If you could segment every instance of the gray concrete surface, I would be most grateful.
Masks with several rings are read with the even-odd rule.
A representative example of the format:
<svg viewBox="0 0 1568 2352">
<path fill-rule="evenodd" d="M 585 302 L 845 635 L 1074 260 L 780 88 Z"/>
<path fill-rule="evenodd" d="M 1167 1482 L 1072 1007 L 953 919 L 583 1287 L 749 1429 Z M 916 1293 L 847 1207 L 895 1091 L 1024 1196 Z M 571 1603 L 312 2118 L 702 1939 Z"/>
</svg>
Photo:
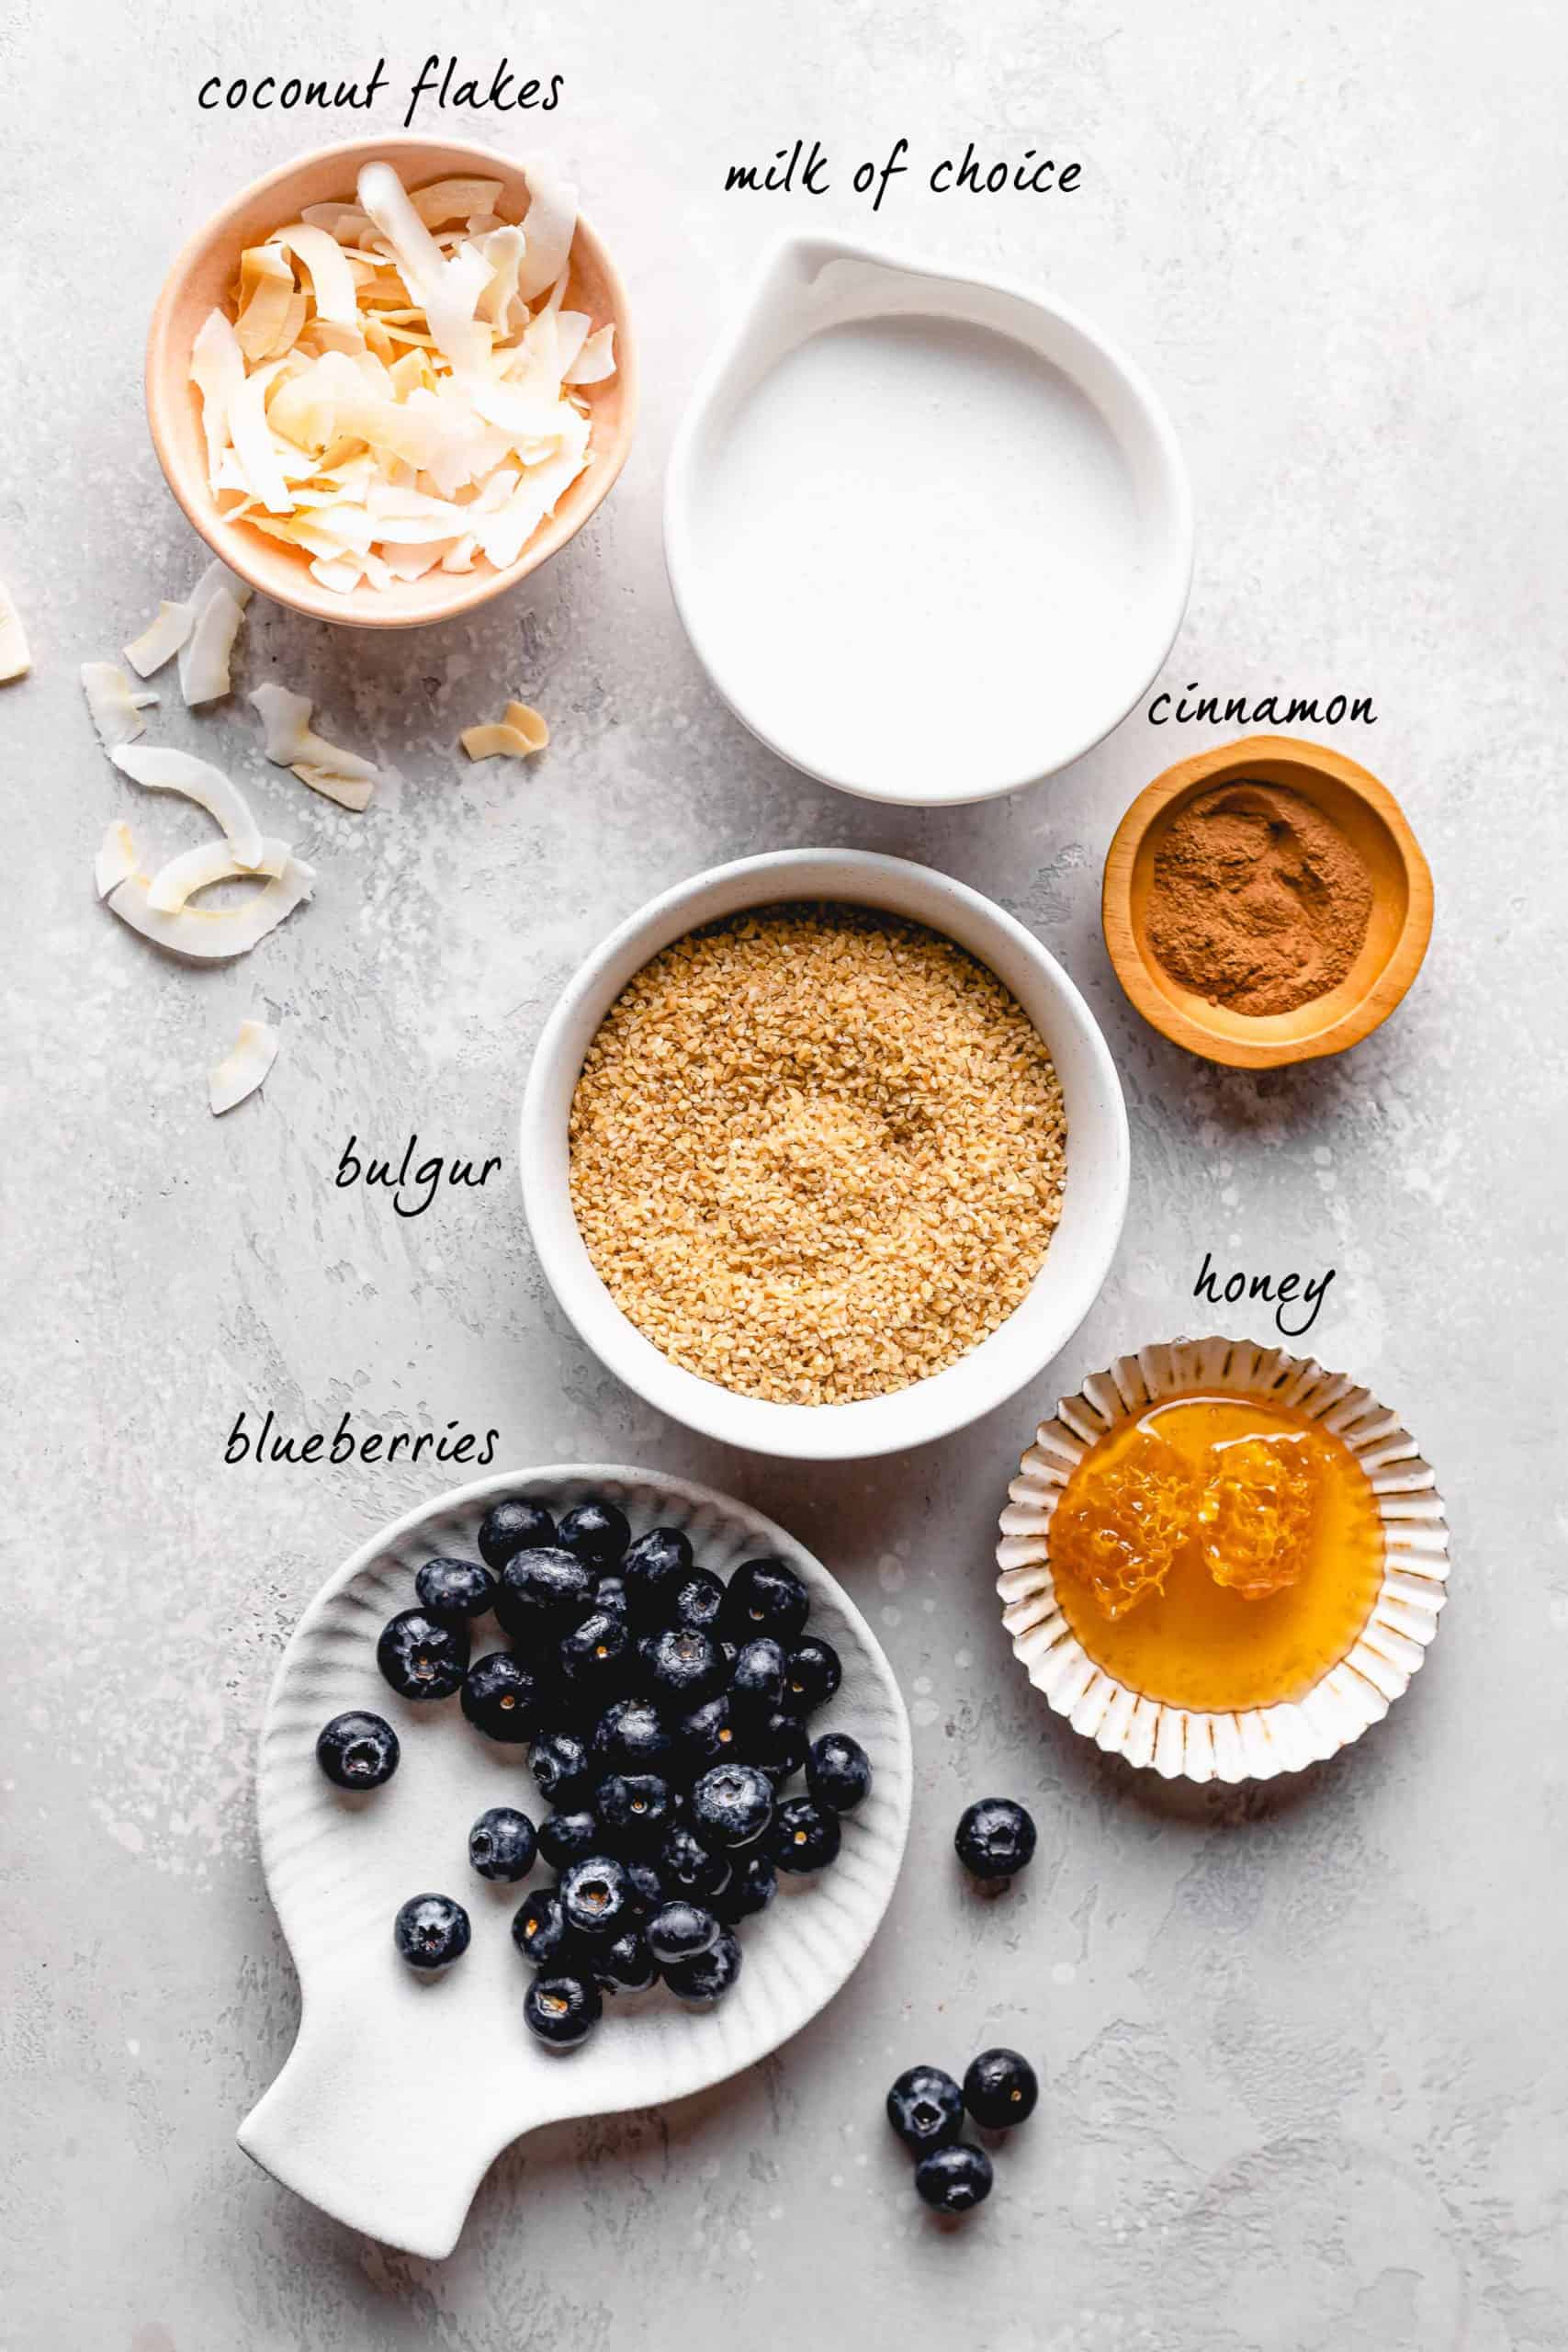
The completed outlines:
<svg viewBox="0 0 1568 2352">
<path fill-rule="evenodd" d="M 364 2352 L 898 2341 L 1021 2352 L 1547 2352 L 1568 2339 L 1563 2233 L 1562 32 L 1551 10 L 1383 1 L 0 11 L 1 561 L 32 630 L 34 677 L 1 693 L 7 1272 L 0 2344 L 6 2352 Z M 553 2130 L 513 2151 L 483 2188 L 457 2255 L 443 2267 L 358 2243 L 256 2174 L 233 2147 L 236 2123 L 290 2042 L 297 1995 L 254 1851 L 254 1729 L 275 1660 L 325 1573 L 436 1481 L 385 1470 L 224 1466 L 238 1409 L 364 1428 L 494 1425 L 503 1459 L 639 1458 L 711 1479 L 788 1520 L 869 1607 L 911 1703 L 918 1817 L 891 1917 L 865 1966 L 814 2028 L 750 2077 L 666 2114 Z M 842 185 L 812 206 L 720 192 L 729 163 L 816 134 L 847 167 L 906 134 L 918 156 L 1032 145 L 1082 160 L 1070 199 L 889 196 L 880 227 L 965 264 L 996 263 L 1078 300 L 1140 355 L 1167 393 L 1194 477 L 1199 569 L 1187 625 L 1166 676 L 1209 689 L 1372 693 L 1377 727 L 1339 731 L 1403 797 L 1438 882 L 1434 948 L 1402 1014 L 1330 1068 L 1228 1077 L 1167 1048 L 1139 1023 L 1110 974 L 1096 922 L 1100 865 L 1117 816 L 1156 771 L 1214 730 L 1151 727 L 1141 712 L 1069 775 L 1006 804 L 933 818 L 853 804 L 783 769 L 738 729 L 697 671 L 660 562 L 662 454 L 696 368 L 760 244 L 802 217 L 866 225 Z M 1124 1075 L 1135 1178 L 1125 1242 L 1099 1308 L 1036 1397 L 915 1457 L 807 1474 L 724 1454 L 658 1419 L 599 1372 L 544 1295 L 509 1170 L 416 1221 L 333 1188 L 348 1133 L 507 1156 L 531 1041 L 556 990 L 595 937 L 656 887 L 738 852 L 814 839 L 931 859 L 1006 902 L 1066 960 L 1096 1007 Z M 558 111 L 491 134 L 575 170 L 637 306 L 648 398 L 629 473 L 597 525 L 523 591 L 473 623 L 377 643 L 254 610 L 240 683 L 275 673 L 318 696 L 323 722 L 399 780 L 362 821 L 299 794 L 243 745 L 242 711 L 165 716 L 190 746 L 220 744 L 321 867 L 320 900 L 246 965 L 205 976 L 168 967 L 94 904 L 88 865 L 106 820 L 125 813 L 167 847 L 198 827 L 130 795 L 98 752 L 75 665 L 108 654 L 194 577 L 198 556 L 146 442 L 139 358 L 150 303 L 175 243 L 237 182 L 312 142 L 303 119 L 198 112 L 209 72 L 366 72 L 379 51 L 400 88 L 431 47 L 486 72 L 504 46 L 567 76 Z M 1034 1702 L 998 1622 L 989 1547 L 1001 1487 L 1034 1414 L 1111 1353 L 1191 1323 L 1203 1250 L 1261 1270 L 1339 1270 L 1312 1341 L 1404 1410 L 1447 1486 L 1458 1558 L 1452 1608 L 1427 1671 L 1383 1728 L 1330 1768 L 1257 1794 L 1175 1793 L 1099 1760 Z M 879 2114 L 893 2072 L 1015 2039 L 1040 2056 L 1045 2108 L 962 2234 L 923 2220 Z M 1043 1826 L 1028 1884 L 994 1907 L 962 1897 L 947 1858 L 961 1803 L 1005 1788 Z M 556 747 L 543 765 L 465 770 L 458 728 L 525 688 L 547 709 Z M 203 1073 L 258 1002 L 285 1046 L 263 1101 L 209 1117 Z"/>
</svg>

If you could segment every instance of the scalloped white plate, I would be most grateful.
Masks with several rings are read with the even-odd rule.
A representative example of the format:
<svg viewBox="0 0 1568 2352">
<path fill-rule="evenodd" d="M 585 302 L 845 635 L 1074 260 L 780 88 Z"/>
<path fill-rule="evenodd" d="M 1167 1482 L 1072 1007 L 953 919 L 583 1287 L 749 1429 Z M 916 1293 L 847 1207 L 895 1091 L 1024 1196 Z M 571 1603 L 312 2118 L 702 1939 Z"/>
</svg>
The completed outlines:
<svg viewBox="0 0 1568 2352">
<path fill-rule="evenodd" d="M 279 2076 L 239 2129 L 240 2146 L 276 2178 L 344 2223 L 410 2253 L 439 2258 L 452 2250 L 484 2171 L 511 2141 L 545 2122 L 652 2106 L 702 2090 L 759 2061 L 809 2021 L 852 1973 L 883 1917 L 903 1859 L 911 1802 L 911 1750 L 907 1713 L 887 1661 L 859 1611 L 818 1562 L 770 1520 L 714 1490 L 636 1468 L 559 1466 L 496 1476 L 438 1498 L 374 1537 L 331 1578 L 307 1610 L 284 1653 L 265 1713 L 258 1766 L 258 1821 L 265 1878 L 299 1974 L 303 2009 L 297 2041 Z M 376 1635 L 388 1616 L 414 1603 L 414 1571 L 434 1553 L 475 1555 L 479 1521 L 501 1494 L 534 1496 L 558 1512 L 593 1493 L 618 1501 L 637 1533 L 657 1523 L 685 1527 L 700 1561 L 722 1574 L 761 1551 L 784 1555 L 812 1589 L 812 1623 L 841 1653 L 843 1686 L 812 1724 L 852 1731 L 872 1759 L 874 1791 L 844 1825 L 843 1850 L 832 1870 L 792 1885 L 740 1930 L 745 1966 L 733 1994 L 711 2015 L 684 2012 L 663 1992 L 606 2003 L 604 2021 L 581 2052 L 555 2056 L 530 2036 L 521 2018 L 528 1971 L 511 1942 L 510 1921 L 525 1889 L 485 1884 L 467 1863 L 467 1830 L 487 1805 L 515 1802 L 536 1821 L 544 1812 L 525 1755 L 483 1739 L 464 1723 L 456 1702 L 412 1707 L 390 1691 L 375 1665 Z M 393 1723 L 403 1748 L 399 1771 L 383 1789 L 358 1796 L 335 1792 L 315 1764 L 315 1735 L 334 1713 L 367 1707 Z M 470 1912 L 473 1942 L 462 1961 L 436 1982 L 422 1982 L 396 1958 L 390 1929 L 401 1901 L 424 1890 L 449 1893 Z M 478 1627 L 476 1655 L 505 1641 L 487 1618 Z"/>
<path fill-rule="evenodd" d="M 1148 1347 L 1089 1380 L 1036 1432 L 1000 1517 L 998 1588 L 1015 1655 L 1055 1712 L 1099 1747 L 1168 1778 L 1234 1782 L 1271 1778 L 1327 1758 L 1384 1716 L 1422 1664 L 1445 1600 L 1449 1566 L 1446 1521 L 1434 1474 L 1394 1414 L 1343 1374 L 1325 1372 L 1315 1361 L 1233 1340 L 1213 1338 Z M 1366 1623 L 1349 1652 L 1296 1702 L 1227 1713 L 1190 1712 L 1130 1690 L 1089 1659 L 1057 1603 L 1049 1562 L 1049 1520 L 1074 1468 L 1094 1442 L 1159 1398 L 1196 1391 L 1265 1396 L 1314 1419 L 1348 1445 L 1372 1486 L 1383 1532 L 1382 1582 Z"/>
</svg>

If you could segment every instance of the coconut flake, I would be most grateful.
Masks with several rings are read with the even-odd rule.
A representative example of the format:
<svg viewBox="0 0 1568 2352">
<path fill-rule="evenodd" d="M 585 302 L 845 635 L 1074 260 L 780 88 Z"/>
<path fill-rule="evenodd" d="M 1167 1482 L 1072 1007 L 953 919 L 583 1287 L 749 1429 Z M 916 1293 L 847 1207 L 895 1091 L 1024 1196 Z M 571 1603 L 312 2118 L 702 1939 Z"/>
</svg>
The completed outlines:
<svg viewBox="0 0 1568 2352">
<path fill-rule="evenodd" d="M 517 290 L 523 301 L 531 302 L 565 274 L 576 227 L 577 190 L 569 183 L 551 183 L 531 171 L 528 175 L 530 204 L 522 224 L 527 245 Z"/>
<path fill-rule="evenodd" d="M 121 820 L 108 824 L 95 860 L 94 873 L 97 896 L 102 899 L 137 870 L 137 858 L 129 825 Z"/>
<path fill-rule="evenodd" d="M 613 322 L 588 335 L 576 356 L 564 371 L 562 380 L 565 385 L 587 385 L 604 380 L 615 373 L 614 341 L 615 328 Z"/>
<path fill-rule="evenodd" d="M 248 870 L 255 868 L 263 854 L 263 838 L 240 789 L 224 774 L 210 763 L 167 746 L 120 746 L 109 752 L 115 764 L 133 780 L 148 788 L 176 792 L 204 807 L 223 830 L 237 865 Z"/>
<path fill-rule="evenodd" d="M 191 375 L 201 398 L 209 484 L 215 495 L 220 492 L 222 458 L 229 445 L 231 403 L 244 383 L 244 356 L 230 322 L 220 310 L 209 312 L 192 345 Z"/>
<path fill-rule="evenodd" d="M 254 689 L 249 698 L 263 720 L 265 755 L 277 765 L 288 765 L 307 786 L 351 810 L 361 813 L 368 804 L 380 773 L 372 763 L 330 743 L 310 729 L 311 701 L 272 681 Z"/>
<path fill-rule="evenodd" d="M 141 710 L 157 703 L 157 696 L 150 693 L 132 693 L 127 674 L 111 662 L 91 662 L 81 664 L 81 677 L 94 725 L 105 748 L 111 752 L 133 741 L 145 731 Z"/>
<path fill-rule="evenodd" d="M 195 615 L 190 604 L 161 600 L 157 616 L 142 634 L 123 649 L 125 659 L 138 674 L 147 677 L 164 665 L 185 644 L 194 626 Z"/>
<path fill-rule="evenodd" d="M 9 682 L 27 674 L 30 666 L 30 654 L 25 631 L 19 614 L 4 582 L 0 582 L 0 683 Z"/>
<path fill-rule="evenodd" d="M 188 638 L 179 650 L 181 684 L 186 706 L 197 707 L 220 698 L 231 691 L 230 656 L 243 616 L 243 609 L 226 586 L 220 585 L 197 616 Z"/>
<path fill-rule="evenodd" d="M 260 1087 L 267 1076 L 276 1058 L 280 1042 L 277 1031 L 256 1018 L 243 1020 L 232 1049 L 209 1073 L 209 1107 L 216 1116 L 226 1113 Z"/>
<path fill-rule="evenodd" d="M 152 877 L 147 888 L 147 907 L 154 914 L 176 914 L 195 894 L 220 881 L 254 875 L 265 877 L 281 877 L 292 854 L 290 843 L 264 837 L 261 856 L 254 867 L 241 866 L 227 842 L 208 842 L 168 860 Z"/>
<path fill-rule="evenodd" d="M 497 756 L 529 757 L 548 746 L 549 729 L 542 715 L 529 706 L 510 702 L 502 721 L 477 725 L 463 731 L 458 741 L 469 759 L 477 761 Z"/>
<path fill-rule="evenodd" d="M 163 915 L 148 906 L 149 881 L 140 873 L 130 876 L 111 892 L 106 903 L 124 922 L 154 944 L 198 963 L 222 961 L 248 952 L 311 895 L 315 877 L 310 866 L 290 857 L 282 875 L 266 881 L 236 908 L 210 909 L 185 905 L 176 914 Z"/>
</svg>

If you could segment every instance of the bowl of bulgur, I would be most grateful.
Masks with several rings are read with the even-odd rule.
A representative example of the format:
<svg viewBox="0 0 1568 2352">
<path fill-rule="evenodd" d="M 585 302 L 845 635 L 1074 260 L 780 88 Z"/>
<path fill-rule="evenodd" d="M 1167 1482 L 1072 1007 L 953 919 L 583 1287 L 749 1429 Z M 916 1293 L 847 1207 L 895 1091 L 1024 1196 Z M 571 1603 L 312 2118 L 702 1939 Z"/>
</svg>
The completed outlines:
<svg viewBox="0 0 1568 2352">
<path fill-rule="evenodd" d="M 559 1305 L 586 1344 L 633 1390 L 676 1419 L 721 1442 L 790 1459 L 859 1458 L 919 1445 L 974 1421 L 1037 1375 L 1069 1340 L 1104 1283 L 1124 1221 L 1129 1158 L 1126 1115 L 1113 1063 L 1090 1012 L 1064 971 L 1023 926 L 982 895 L 926 867 L 865 852 L 797 849 L 734 862 L 667 891 L 615 930 L 581 966 L 548 1019 L 531 1068 L 521 1121 L 521 1182 L 534 1247 Z"/>
</svg>

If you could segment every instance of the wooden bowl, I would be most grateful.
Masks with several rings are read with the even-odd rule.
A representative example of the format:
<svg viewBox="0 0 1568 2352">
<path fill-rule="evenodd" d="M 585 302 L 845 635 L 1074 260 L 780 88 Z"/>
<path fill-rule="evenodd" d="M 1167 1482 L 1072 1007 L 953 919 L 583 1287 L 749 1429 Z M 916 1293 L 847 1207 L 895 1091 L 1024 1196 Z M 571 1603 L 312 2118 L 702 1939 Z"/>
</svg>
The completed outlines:
<svg viewBox="0 0 1568 2352">
<path fill-rule="evenodd" d="M 308 555 L 220 515 L 209 486 L 199 398 L 188 377 L 193 336 L 209 311 L 226 302 L 243 249 L 260 242 L 310 204 L 353 198 L 358 172 L 369 160 L 387 160 L 411 188 L 447 175 L 477 175 L 502 181 L 500 210 L 519 219 L 528 202 L 526 172 L 515 160 L 475 143 L 390 134 L 315 150 L 250 185 L 220 209 L 183 248 L 167 277 L 151 322 L 145 361 L 145 398 L 154 448 L 171 489 L 196 530 L 231 569 L 263 594 L 318 618 L 367 628 L 403 628 L 440 621 L 476 606 L 524 579 L 574 536 L 602 503 L 618 477 L 629 449 L 637 407 L 637 363 L 624 287 L 604 246 L 581 215 L 577 220 L 567 300 L 599 324 L 614 322 L 616 372 L 604 382 L 581 389 L 590 407 L 592 463 L 575 481 L 511 567 L 499 571 L 479 560 L 469 573 L 430 572 L 420 580 L 337 593 L 321 586 L 310 571 Z"/>
<path fill-rule="evenodd" d="M 1404 998 L 1423 961 L 1433 921 L 1433 887 L 1426 860 L 1393 796 L 1370 772 L 1334 750 L 1287 737 L 1258 734 L 1179 762 L 1144 789 L 1122 819 L 1107 855 L 1102 886 L 1102 922 L 1108 951 L 1123 989 L 1144 1017 L 1171 1041 L 1209 1060 L 1238 1068 L 1266 1068 L 1331 1056 L 1357 1043 L 1382 1023 Z M 1156 958 L 1146 938 L 1147 908 L 1156 853 L 1176 815 L 1201 792 L 1246 779 L 1292 788 L 1337 824 L 1361 854 L 1372 876 L 1373 904 L 1365 941 L 1352 968 L 1338 987 L 1288 1013 L 1247 1016 L 1206 1001 L 1172 978 Z"/>
</svg>

